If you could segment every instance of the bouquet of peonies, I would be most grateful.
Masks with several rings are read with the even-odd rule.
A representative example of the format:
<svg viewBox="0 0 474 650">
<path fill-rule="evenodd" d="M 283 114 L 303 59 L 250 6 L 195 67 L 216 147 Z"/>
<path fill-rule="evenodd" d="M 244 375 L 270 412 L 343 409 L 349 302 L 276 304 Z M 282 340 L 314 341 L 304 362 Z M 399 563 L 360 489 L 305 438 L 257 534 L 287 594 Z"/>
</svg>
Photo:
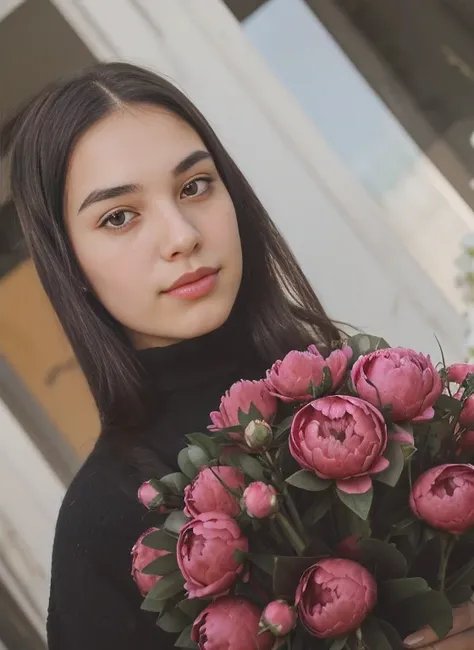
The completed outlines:
<svg viewBox="0 0 474 650">
<path fill-rule="evenodd" d="M 222 398 L 219 411 L 210 414 L 210 434 L 194 433 L 187 436 L 187 445 L 178 455 L 179 472 L 143 484 L 138 499 L 151 510 L 154 526 L 145 532 L 133 549 L 133 575 L 144 598 L 143 609 L 159 613 L 158 626 L 178 636 L 176 647 L 227 650 L 269 649 L 386 650 L 403 648 L 402 638 L 428 624 L 441 638 L 452 629 L 452 607 L 470 599 L 474 582 L 474 441 L 474 366 L 463 364 L 435 368 L 428 357 L 405 348 L 392 348 L 380 338 L 359 334 L 338 345 L 324 358 L 313 345 L 304 352 L 293 351 L 272 367 L 261 381 L 238 381 Z"/>
</svg>

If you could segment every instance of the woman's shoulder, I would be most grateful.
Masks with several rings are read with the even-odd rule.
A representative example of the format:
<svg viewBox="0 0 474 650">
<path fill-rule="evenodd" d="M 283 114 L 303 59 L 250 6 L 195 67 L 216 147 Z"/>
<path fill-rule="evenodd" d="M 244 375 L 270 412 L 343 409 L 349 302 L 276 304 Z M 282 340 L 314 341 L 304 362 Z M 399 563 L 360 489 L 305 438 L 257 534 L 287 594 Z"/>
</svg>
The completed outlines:
<svg viewBox="0 0 474 650">
<path fill-rule="evenodd" d="M 136 496 L 140 481 L 129 474 L 121 464 L 114 461 L 102 446 L 97 445 L 79 470 L 66 492 L 58 515 L 55 538 L 55 556 L 60 549 L 67 549 L 76 553 L 83 551 L 92 552 L 96 549 L 103 555 L 104 543 L 113 539 L 114 546 L 121 545 L 130 546 L 145 528 L 146 510 L 137 500 Z"/>
</svg>

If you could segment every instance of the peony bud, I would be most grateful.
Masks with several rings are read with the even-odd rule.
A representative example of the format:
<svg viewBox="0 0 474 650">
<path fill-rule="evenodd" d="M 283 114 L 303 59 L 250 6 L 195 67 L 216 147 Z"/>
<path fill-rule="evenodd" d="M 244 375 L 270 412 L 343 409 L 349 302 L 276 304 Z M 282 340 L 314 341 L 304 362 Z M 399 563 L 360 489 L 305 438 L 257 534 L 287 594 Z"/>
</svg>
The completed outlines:
<svg viewBox="0 0 474 650">
<path fill-rule="evenodd" d="M 164 495 L 153 485 L 153 481 L 145 481 L 141 486 L 138 491 L 138 499 L 144 506 L 150 510 L 164 505 Z"/>
<path fill-rule="evenodd" d="M 196 619 L 192 627 L 191 638 L 198 646 L 200 650 L 214 650 L 218 649 L 233 650 L 271 650 L 275 640 L 270 632 L 259 633 L 260 609 L 252 602 L 240 596 L 227 596 L 216 599 L 202 611 Z"/>
<path fill-rule="evenodd" d="M 270 517 L 278 511 L 278 496 L 274 487 L 259 481 L 250 484 L 243 493 L 242 504 L 248 515 L 253 518 L 261 519 Z"/>
<path fill-rule="evenodd" d="M 133 547 L 131 552 L 132 556 L 132 576 L 142 595 L 145 597 L 154 586 L 161 578 L 161 576 L 142 573 L 142 570 L 153 561 L 165 555 L 169 555 L 169 551 L 163 550 L 156 550 L 144 545 L 143 540 L 151 533 L 158 531 L 158 528 L 152 527 L 141 535 Z"/>
<path fill-rule="evenodd" d="M 249 448 L 253 450 L 266 450 L 271 443 L 273 438 L 272 427 L 264 421 L 258 420 L 252 420 L 247 426 L 244 433 L 245 441 Z"/>
<path fill-rule="evenodd" d="M 295 609 L 283 600 L 276 600 L 269 603 L 264 610 L 260 623 L 260 628 L 263 630 L 270 630 L 274 636 L 280 637 L 285 636 L 295 627 L 297 618 Z"/>
</svg>

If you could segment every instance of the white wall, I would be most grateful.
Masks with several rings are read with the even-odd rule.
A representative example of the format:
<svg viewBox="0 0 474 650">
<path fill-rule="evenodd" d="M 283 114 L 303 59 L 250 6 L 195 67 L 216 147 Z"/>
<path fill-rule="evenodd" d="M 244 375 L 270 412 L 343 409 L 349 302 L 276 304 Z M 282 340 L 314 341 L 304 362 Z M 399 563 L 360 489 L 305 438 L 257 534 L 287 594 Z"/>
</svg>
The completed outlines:
<svg viewBox="0 0 474 650">
<path fill-rule="evenodd" d="M 50 562 L 55 522 L 64 490 L 63 486 L 34 445 L 4 404 L 0 400 L 0 577 L 40 633 L 44 636 L 44 622 L 46 615 L 49 590 Z"/>
</svg>

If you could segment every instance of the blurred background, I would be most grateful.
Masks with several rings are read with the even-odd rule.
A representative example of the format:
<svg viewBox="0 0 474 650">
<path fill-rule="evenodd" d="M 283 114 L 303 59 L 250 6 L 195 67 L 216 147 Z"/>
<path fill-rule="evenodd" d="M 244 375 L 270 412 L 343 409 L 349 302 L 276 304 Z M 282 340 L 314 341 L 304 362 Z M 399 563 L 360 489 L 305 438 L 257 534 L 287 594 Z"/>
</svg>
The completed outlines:
<svg viewBox="0 0 474 650">
<path fill-rule="evenodd" d="M 167 76 L 194 100 L 211 122 L 289 242 L 332 317 L 384 336 L 394 345 L 407 345 L 430 353 L 438 360 L 437 335 L 449 360 L 462 360 L 466 354 L 465 310 L 467 297 L 456 288 L 458 266 L 471 278 L 469 255 L 458 260 L 462 243 L 474 228 L 474 4 L 469 0 L 205 0 L 0 0 L 0 118 L 6 115 L 47 82 L 98 60 L 125 60 L 141 64 Z M 87 386 L 41 287 L 25 249 L 5 179 L 6 162 L 0 176 L 0 650 L 39 650 L 45 647 L 44 625 L 48 598 L 50 558 L 55 519 L 64 490 L 98 435 L 98 419 Z"/>
</svg>

